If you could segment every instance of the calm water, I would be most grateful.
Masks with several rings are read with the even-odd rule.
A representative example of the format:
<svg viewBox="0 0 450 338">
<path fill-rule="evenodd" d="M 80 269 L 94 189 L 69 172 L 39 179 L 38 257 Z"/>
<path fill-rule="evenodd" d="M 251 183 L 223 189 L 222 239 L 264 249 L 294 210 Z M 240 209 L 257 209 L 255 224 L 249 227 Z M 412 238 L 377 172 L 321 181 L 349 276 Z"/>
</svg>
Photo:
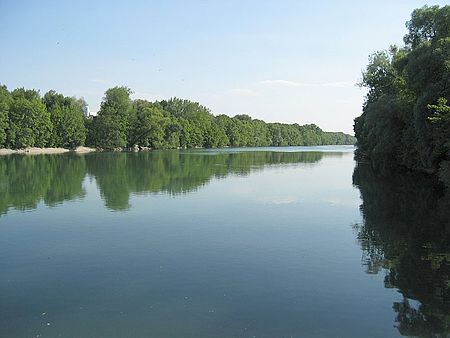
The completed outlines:
<svg viewBox="0 0 450 338">
<path fill-rule="evenodd" d="M 366 165 L 353 162 L 353 147 L 280 148 L 174 151 L 143 153 L 106 153 L 82 155 L 13 156 L 0 158 L 0 337 L 353 337 L 446 336 L 450 335 L 449 259 L 450 206 L 442 191 L 424 179 L 397 176 L 375 177 Z"/>
</svg>

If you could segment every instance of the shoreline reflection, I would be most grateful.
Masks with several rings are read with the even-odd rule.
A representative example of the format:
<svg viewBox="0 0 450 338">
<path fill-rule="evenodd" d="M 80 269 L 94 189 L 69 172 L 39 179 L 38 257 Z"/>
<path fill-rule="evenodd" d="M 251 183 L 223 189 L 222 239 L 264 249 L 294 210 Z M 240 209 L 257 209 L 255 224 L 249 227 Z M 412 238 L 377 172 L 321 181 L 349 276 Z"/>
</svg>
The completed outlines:
<svg viewBox="0 0 450 338">
<path fill-rule="evenodd" d="M 116 211 L 121 211 L 130 209 L 129 201 L 131 194 L 154 193 L 162 193 L 174 195 L 192 192 L 206 185 L 214 178 L 222 179 L 230 175 L 248 175 L 267 166 L 297 164 L 316 164 L 325 156 L 340 156 L 344 153 L 312 151 L 292 152 L 270 151 L 250 151 L 226 152 L 222 150 L 214 153 L 206 151 L 189 152 L 169 151 L 160 151 L 136 153 L 100 153 L 81 155 L 72 154 L 23 156 L 13 155 L 0 158 L 0 216 L 11 210 L 23 211 L 36 209 L 38 204 L 43 201 L 46 206 L 52 207 L 67 201 L 84 198 L 86 193 L 82 183 L 86 176 L 94 178 L 106 208 Z"/>
<path fill-rule="evenodd" d="M 403 295 L 403 301 L 392 304 L 395 315 L 395 324 L 400 334 L 407 336 L 434 337 L 442 337 L 450 335 L 450 199 L 444 188 L 430 178 L 422 175 L 393 173 L 375 174 L 367 164 L 357 164 L 353 174 L 353 183 L 360 191 L 362 202 L 360 207 L 364 222 L 355 226 L 358 241 L 362 250 L 362 261 L 367 273 L 374 274 L 385 272 L 384 287 L 395 288 Z"/>
</svg>

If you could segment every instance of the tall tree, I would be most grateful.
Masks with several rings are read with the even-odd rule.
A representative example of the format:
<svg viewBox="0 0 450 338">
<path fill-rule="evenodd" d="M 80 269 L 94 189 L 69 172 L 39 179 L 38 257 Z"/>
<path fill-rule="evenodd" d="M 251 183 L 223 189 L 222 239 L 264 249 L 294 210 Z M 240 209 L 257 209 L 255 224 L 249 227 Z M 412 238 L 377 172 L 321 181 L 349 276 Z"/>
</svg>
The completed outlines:
<svg viewBox="0 0 450 338">
<path fill-rule="evenodd" d="M 47 146 L 51 136 L 52 126 L 50 116 L 37 91 L 33 90 L 26 90 L 21 88 L 13 91 L 12 96 L 13 100 L 10 108 L 9 117 L 8 140 L 9 146 L 14 148 L 37 147 L 43 147 Z"/>
<path fill-rule="evenodd" d="M 165 148 L 165 136 L 166 128 L 171 122 L 170 118 L 164 116 L 164 113 L 161 106 L 157 103 L 153 103 L 142 100 L 136 100 L 133 105 L 133 114 L 130 120 L 130 132 L 129 141 L 130 145 L 137 145 L 159 149 L 161 148 Z"/>
<path fill-rule="evenodd" d="M 390 166 L 399 165 L 430 172 L 443 171 L 442 167 L 450 160 L 450 153 L 447 145 L 450 133 L 450 126 L 443 117 L 446 103 L 450 98 L 450 6 L 425 6 L 413 11 L 411 18 L 406 24 L 409 31 L 404 40 L 406 45 L 402 48 L 392 47 L 387 51 L 375 53 L 370 59 L 366 70 L 363 74 L 362 85 L 369 89 L 363 108 L 363 114 L 355 120 L 354 130 L 358 141 L 358 154 L 366 156 L 376 165 Z"/>
<path fill-rule="evenodd" d="M 131 112 L 132 104 L 130 97 L 132 90 L 126 87 L 115 87 L 107 90 L 103 99 L 98 116 L 95 121 L 97 135 L 96 146 L 109 149 L 125 147 L 128 145 L 128 141 L 129 117 Z"/>
<path fill-rule="evenodd" d="M 0 148 L 1 148 L 6 146 L 7 136 L 9 121 L 9 111 L 12 100 L 11 96 L 9 92 L 5 86 L 0 86 Z"/>
<path fill-rule="evenodd" d="M 43 102 L 44 102 L 50 115 L 53 126 L 52 134 L 49 143 L 54 146 L 72 148 L 84 144 L 86 137 L 86 128 L 84 122 L 83 106 L 82 108 L 83 101 L 70 97 L 66 97 L 52 90 L 46 93 L 43 98 Z"/>
</svg>

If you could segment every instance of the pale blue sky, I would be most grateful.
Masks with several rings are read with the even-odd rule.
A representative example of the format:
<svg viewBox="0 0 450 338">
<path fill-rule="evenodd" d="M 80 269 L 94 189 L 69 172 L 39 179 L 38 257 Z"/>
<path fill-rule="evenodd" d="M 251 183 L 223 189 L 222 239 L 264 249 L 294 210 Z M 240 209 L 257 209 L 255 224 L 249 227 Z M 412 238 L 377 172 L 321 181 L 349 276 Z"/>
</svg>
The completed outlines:
<svg viewBox="0 0 450 338">
<path fill-rule="evenodd" d="M 0 0 L 0 83 L 5 84 L 11 89 L 21 87 L 40 89 L 42 93 L 52 88 L 67 95 L 85 98 L 93 111 L 97 111 L 105 89 L 117 85 L 126 85 L 133 89 L 136 97 L 153 100 L 176 96 L 196 100 L 209 107 L 214 114 L 224 113 L 232 116 L 243 113 L 269 121 L 315 123 L 324 129 L 352 132 L 353 118 L 359 115 L 365 92 L 355 86 L 360 78 L 370 53 L 395 43 L 400 44 L 406 31 L 405 24 L 414 8 L 423 6 L 425 2 L 412 0 L 399 1 L 203 1 L 43 1 Z M 445 5 L 447 1 L 433 1 L 426 3 Z"/>
</svg>

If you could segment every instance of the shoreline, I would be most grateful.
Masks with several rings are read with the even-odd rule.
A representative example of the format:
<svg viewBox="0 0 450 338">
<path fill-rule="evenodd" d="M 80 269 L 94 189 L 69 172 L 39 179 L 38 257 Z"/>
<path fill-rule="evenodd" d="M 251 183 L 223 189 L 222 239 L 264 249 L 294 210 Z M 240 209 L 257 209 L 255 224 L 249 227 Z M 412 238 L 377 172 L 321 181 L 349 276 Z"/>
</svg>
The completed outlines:
<svg viewBox="0 0 450 338">
<path fill-rule="evenodd" d="M 4 148 L 0 149 L 0 156 L 10 155 L 14 154 L 29 155 L 54 154 L 61 154 L 70 152 L 80 154 L 94 152 L 99 151 L 95 148 L 83 147 L 78 147 L 74 149 L 58 148 L 47 148 L 30 147 L 22 149 L 10 149 Z"/>
<path fill-rule="evenodd" d="M 0 148 L 0 156 L 4 156 L 17 154 L 22 155 L 33 155 L 56 154 L 71 153 L 82 154 L 94 152 L 102 152 L 106 151 L 115 152 L 135 152 L 152 151 L 152 148 L 145 147 L 125 148 L 121 148 L 111 149 L 107 150 L 99 148 L 93 148 L 82 146 L 80 146 L 74 149 L 45 147 L 45 148 L 34 147 L 30 147 L 21 149 Z M 205 148 L 201 147 L 189 148 L 176 148 L 179 150 L 214 149 L 212 150 L 232 148 L 235 149 L 244 148 L 266 148 L 270 147 L 277 148 L 283 148 L 283 146 L 280 147 L 276 146 L 269 146 L 265 147 L 261 146 L 251 147 L 235 147 L 225 146 L 227 147 L 213 148 Z M 355 146 L 351 144 L 346 145 L 342 144 L 337 145 L 322 145 L 300 146 L 293 146 L 296 147 L 312 147 L 335 146 Z M 172 149 L 159 149 L 162 150 L 174 150 Z"/>
</svg>

